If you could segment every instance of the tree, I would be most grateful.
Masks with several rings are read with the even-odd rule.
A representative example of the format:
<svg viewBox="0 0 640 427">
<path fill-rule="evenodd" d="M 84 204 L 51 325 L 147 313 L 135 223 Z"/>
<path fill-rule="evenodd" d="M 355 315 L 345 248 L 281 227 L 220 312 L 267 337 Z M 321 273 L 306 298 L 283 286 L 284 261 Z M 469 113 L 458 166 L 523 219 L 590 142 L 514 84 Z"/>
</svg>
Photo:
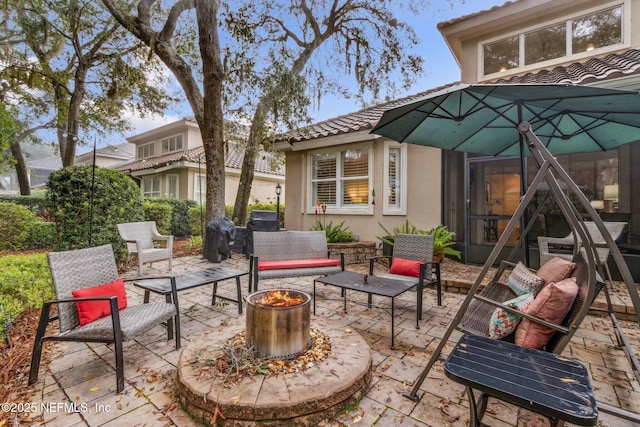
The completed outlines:
<svg viewBox="0 0 640 427">
<path fill-rule="evenodd" d="M 63 166 L 73 165 L 81 130 L 91 129 L 99 135 L 129 130 L 129 124 L 124 112 L 133 108 L 141 115 L 164 110 L 172 99 L 158 85 L 157 64 L 138 55 L 144 46 L 135 43 L 100 4 L 85 0 L 8 0 L 3 15 L 2 39 L 6 40 L 5 59 L 0 75 L 10 85 L 11 101 L 18 110 L 24 132 L 19 136 L 30 137 L 43 128 L 55 128 Z M 18 169 L 24 167 L 20 147 L 21 138 L 12 143 L 12 153 Z M 15 25 L 8 29 L 8 23 Z"/>
<path fill-rule="evenodd" d="M 405 87 L 421 70 L 422 60 L 416 56 L 407 54 L 405 47 L 416 43 L 414 31 L 394 17 L 393 11 L 399 8 L 400 2 L 385 0 L 373 3 L 356 0 L 348 0 L 328 2 L 323 0 L 301 0 L 283 3 L 249 1 L 228 3 L 200 0 L 177 0 L 171 5 L 153 0 L 139 0 L 133 7 L 113 0 L 102 1 L 120 23 L 152 50 L 172 71 L 185 92 L 200 128 L 205 152 L 207 180 L 207 221 L 224 215 L 224 155 L 222 97 L 229 118 L 251 123 L 245 151 L 241 186 L 236 203 L 234 217 L 242 223 L 245 219 L 256 156 L 263 142 L 283 127 L 291 129 L 306 118 L 312 92 L 319 97 L 330 91 L 344 93 L 347 86 L 327 70 L 345 70 L 354 75 L 358 85 L 358 96 L 364 100 L 368 95 L 374 99 L 382 92 L 393 93 L 395 76 L 392 71 L 400 69 L 400 81 Z M 318 58 L 318 67 L 307 67 L 311 59 L 330 40 L 334 41 Z M 226 30 L 224 37 L 225 47 L 221 49 L 218 26 Z M 202 93 L 195 77 L 195 72 L 202 76 Z M 194 40 L 198 43 L 200 57 L 195 56 Z M 195 9 L 195 30 L 192 22 Z"/>
<path fill-rule="evenodd" d="M 319 0 L 299 0 L 284 4 L 252 1 L 234 11 L 229 11 L 226 21 L 230 33 L 237 37 L 239 47 L 233 52 L 228 52 L 228 62 L 239 66 L 229 72 L 227 89 L 233 94 L 250 92 L 252 96 L 242 99 L 236 114 L 248 117 L 251 123 L 233 216 L 239 223 L 244 223 L 254 174 L 256 156 L 274 131 L 289 129 L 304 121 L 307 108 L 315 94 L 317 101 L 327 92 L 349 94 L 343 75 L 353 74 L 357 87 L 357 96 L 364 104 L 365 98 L 378 99 L 381 93 L 391 97 L 397 88 L 396 79 L 406 89 L 422 71 L 422 58 L 409 53 L 410 47 L 417 43 L 416 35 L 410 27 L 399 21 L 396 15 L 407 4 L 397 1 L 371 1 L 348 0 L 330 2 Z M 420 2 L 409 2 L 415 13 L 425 5 Z"/>
<path fill-rule="evenodd" d="M 178 0 L 165 11 L 163 3 L 158 3 L 154 0 L 141 0 L 137 2 L 136 14 L 131 13 L 131 5 L 113 0 L 101 0 L 120 24 L 146 45 L 173 73 L 181 86 L 192 109 L 201 133 L 205 157 L 206 171 L 206 221 L 223 217 L 225 213 L 224 206 L 225 177 L 222 99 L 223 71 L 220 53 L 220 42 L 218 34 L 218 16 L 220 5 L 219 0 Z M 198 42 L 200 64 L 195 61 L 194 39 Z M 198 81 L 194 75 L 197 71 L 202 77 L 202 93 Z M 195 11 L 195 28 L 193 24 L 192 11 Z M 179 23 L 186 36 L 178 31 Z"/>
</svg>

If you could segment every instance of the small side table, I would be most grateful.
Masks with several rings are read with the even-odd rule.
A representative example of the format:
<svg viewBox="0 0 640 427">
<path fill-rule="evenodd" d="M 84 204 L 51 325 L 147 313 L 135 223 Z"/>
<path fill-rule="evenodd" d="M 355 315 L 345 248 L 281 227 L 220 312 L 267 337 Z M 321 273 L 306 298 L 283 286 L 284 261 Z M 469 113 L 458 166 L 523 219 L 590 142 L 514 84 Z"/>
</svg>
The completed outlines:
<svg viewBox="0 0 640 427">
<path fill-rule="evenodd" d="M 586 367 L 578 361 L 548 352 L 521 347 L 514 344 L 481 336 L 465 335 L 459 341 L 445 362 L 444 369 L 447 377 L 466 386 L 470 409 L 470 427 L 480 426 L 487 404 L 488 397 L 493 397 L 546 416 L 550 421 L 552 426 L 563 426 L 565 421 L 578 425 L 587 426 L 596 425 L 598 416 L 597 406 Z M 480 396 L 476 402 L 473 389 L 480 391 Z"/>
</svg>

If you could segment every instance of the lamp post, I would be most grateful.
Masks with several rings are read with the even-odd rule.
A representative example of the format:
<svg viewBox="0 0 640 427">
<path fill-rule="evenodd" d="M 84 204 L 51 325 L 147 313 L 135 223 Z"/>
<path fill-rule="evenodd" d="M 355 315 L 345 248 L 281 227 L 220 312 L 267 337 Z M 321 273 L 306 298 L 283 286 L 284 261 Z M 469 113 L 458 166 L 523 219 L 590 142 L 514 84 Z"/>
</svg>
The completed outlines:
<svg viewBox="0 0 640 427">
<path fill-rule="evenodd" d="M 279 226 L 280 226 L 280 197 L 282 190 L 282 188 L 279 182 L 276 185 L 275 190 L 277 198 L 276 205 L 277 218 Z"/>
</svg>

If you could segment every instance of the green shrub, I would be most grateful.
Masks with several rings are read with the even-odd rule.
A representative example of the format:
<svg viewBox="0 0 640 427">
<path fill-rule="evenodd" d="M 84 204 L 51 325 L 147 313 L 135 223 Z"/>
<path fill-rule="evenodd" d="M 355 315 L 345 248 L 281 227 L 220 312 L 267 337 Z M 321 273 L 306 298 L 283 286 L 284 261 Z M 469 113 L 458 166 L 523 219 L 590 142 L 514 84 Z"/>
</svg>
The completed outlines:
<svg viewBox="0 0 640 427">
<path fill-rule="evenodd" d="M 52 248 L 56 245 L 57 237 L 56 222 L 47 222 L 37 218 L 33 225 L 28 241 L 28 248 L 33 249 L 45 249 Z"/>
<path fill-rule="evenodd" d="M 27 207 L 6 202 L 0 202 L 0 249 L 11 250 L 22 250 L 28 247 L 30 234 L 36 221 L 36 217 Z"/>
<path fill-rule="evenodd" d="M 172 209 L 171 205 L 163 201 L 155 201 L 145 200 L 143 204 L 144 218 L 147 221 L 155 221 L 157 229 L 161 234 L 166 235 L 171 233 L 171 223 Z"/>
<path fill-rule="evenodd" d="M 206 214 L 204 206 L 198 206 L 189 208 L 189 227 L 193 236 L 200 236 L 203 234 L 202 231 L 205 230 L 205 214 Z"/>
<path fill-rule="evenodd" d="M 95 168 L 95 182 L 93 186 L 93 226 L 90 240 L 90 222 L 92 202 L 92 166 L 72 166 L 57 171 L 51 174 L 47 183 L 48 191 L 47 195 L 51 208 L 51 213 L 56 222 L 59 239 L 56 249 L 63 250 L 76 249 L 112 243 L 116 259 L 124 259 L 126 255 L 126 248 L 117 231 L 117 223 L 141 221 L 143 219 L 142 196 L 139 188 L 131 178 L 116 170 L 98 167 Z"/>
<path fill-rule="evenodd" d="M 344 221 L 334 226 L 332 222 L 325 225 L 321 222 L 317 220 L 315 225 L 309 229 L 312 231 L 325 231 L 327 243 L 338 243 L 353 242 L 355 239 L 352 232 L 348 230 L 348 227 L 344 227 Z"/>
<path fill-rule="evenodd" d="M 0 201 L 5 201 L 24 206 L 26 207 L 37 216 L 46 219 L 48 216 L 49 206 L 49 202 L 46 196 L 46 191 L 42 191 L 35 195 L 35 189 L 30 196 L 12 195 L 4 195 L 0 196 Z"/>
<path fill-rule="evenodd" d="M 33 255 L 11 255 L 0 258 L 0 333 L 22 310 L 41 307 L 43 302 L 54 298 L 54 291 L 50 272 L 47 261 L 46 254 L 37 254 Z"/>
<path fill-rule="evenodd" d="M 172 206 L 171 227 L 171 234 L 178 237 L 186 236 L 192 234 L 192 230 L 190 222 L 190 208 L 199 206 L 194 200 L 184 200 L 170 199 L 169 202 Z"/>
</svg>

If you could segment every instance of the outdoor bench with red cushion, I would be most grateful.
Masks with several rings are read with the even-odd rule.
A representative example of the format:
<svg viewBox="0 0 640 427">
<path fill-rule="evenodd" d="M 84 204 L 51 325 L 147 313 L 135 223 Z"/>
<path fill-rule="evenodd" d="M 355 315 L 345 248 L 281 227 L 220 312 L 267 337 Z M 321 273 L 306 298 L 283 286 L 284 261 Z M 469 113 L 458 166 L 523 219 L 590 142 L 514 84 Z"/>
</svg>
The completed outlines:
<svg viewBox="0 0 640 427">
<path fill-rule="evenodd" d="M 250 257 L 250 290 L 257 291 L 259 279 L 311 276 L 319 276 L 333 274 L 344 270 L 344 254 L 340 253 L 340 258 L 330 258 L 324 231 L 280 231 L 276 232 L 254 232 L 254 250 Z"/>
</svg>

